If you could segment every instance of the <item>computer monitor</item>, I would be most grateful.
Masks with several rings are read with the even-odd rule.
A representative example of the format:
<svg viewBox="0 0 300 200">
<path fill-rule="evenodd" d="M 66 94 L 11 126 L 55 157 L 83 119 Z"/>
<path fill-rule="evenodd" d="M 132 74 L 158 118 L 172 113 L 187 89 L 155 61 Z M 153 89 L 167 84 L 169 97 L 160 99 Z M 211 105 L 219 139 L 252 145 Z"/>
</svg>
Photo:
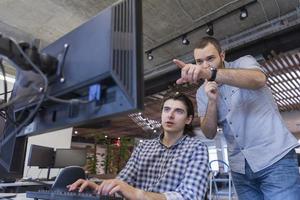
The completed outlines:
<svg viewBox="0 0 300 200">
<path fill-rule="evenodd" d="M 32 144 L 30 147 L 30 148 L 27 165 L 30 166 L 36 166 L 40 168 L 48 168 L 53 167 L 55 154 L 54 148 L 37 145 Z"/>
<path fill-rule="evenodd" d="M 116 3 L 101 12 L 93 18 L 48 46 L 39 53 L 35 47 L 28 44 L 22 44 L 25 54 L 20 54 L 17 43 L 0 35 L 0 54 L 4 54 L 14 62 L 17 70 L 16 81 L 13 88 L 11 106 L 15 120 L 18 119 L 17 123 L 11 122 L 11 129 L 4 132 L 5 137 L 0 137 L 0 165 L 8 171 L 17 171 L 21 169 L 21 163 L 25 156 L 27 136 L 43 133 L 69 127 L 93 124 L 101 124 L 101 120 L 107 120 L 112 117 L 142 109 L 144 93 L 142 54 L 142 29 L 141 0 L 124 0 Z M 32 65 L 26 58 L 31 58 Z"/>
<path fill-rule="evenodd" d="M 54 168 L 63 168 L 69 166 L 83 166 L 86 164 L 87 154 L 87 150 L 85 149 L 56 149 L 55 156 Z"/>
<path fill-rule="evenodd" d="M 21 178 L 23 174 L 23 170 L 24 166 L 26 150 L 27 140 L 25 137 L 16 137 L 14 130 L 16 129 L 16 125 L 10 120 L 15 120 L 15 116 L 8 110 L 7 114 L 8 113 L 10 117 L 5 122 L 4 130 L 3 131 L 0 138 L 0 179 L 3 178 Z"/>
</svg>

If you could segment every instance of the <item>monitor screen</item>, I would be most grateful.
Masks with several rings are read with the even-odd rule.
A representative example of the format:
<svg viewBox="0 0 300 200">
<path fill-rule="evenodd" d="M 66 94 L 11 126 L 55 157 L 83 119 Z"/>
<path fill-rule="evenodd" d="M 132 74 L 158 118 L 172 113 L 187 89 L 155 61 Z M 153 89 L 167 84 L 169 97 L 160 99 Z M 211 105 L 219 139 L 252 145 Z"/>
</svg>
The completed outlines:
<svg viewBox="0 0 300 200">
<path fill-rule="evenodd" d="M 85 149 L 56 149 L 55 158 L 54 168 L 63 168 L 69 166 L 83 166 L 86 164 L 87 150 Z"/>
<path fill-rule="evenodd" d="M 55 155 L 54 148 L 47 147 L 43 146 L 35 145 L 31 145 L 30 148 L 27 165 L 30 166 L 36 166 L 40 168 L 46 168 L 53 167 L 54 163 L 54 157 Z"/>
<path fill-rule="evenodd" d="M 16 137 L 16 133 L 14 130 L 16 129 L 16 125 L 11 121 L 15 120 L 15 118 L 14 114 L 8 110 L 7 113 L 9 117 L 5 121 L 5 123 L 3 131 L 0 137 L 0 178 L 21 178 L 23 175 L 23 171 L 25 159 L 27 143 L 27 139 L 24 137 Z"/>
</svg>

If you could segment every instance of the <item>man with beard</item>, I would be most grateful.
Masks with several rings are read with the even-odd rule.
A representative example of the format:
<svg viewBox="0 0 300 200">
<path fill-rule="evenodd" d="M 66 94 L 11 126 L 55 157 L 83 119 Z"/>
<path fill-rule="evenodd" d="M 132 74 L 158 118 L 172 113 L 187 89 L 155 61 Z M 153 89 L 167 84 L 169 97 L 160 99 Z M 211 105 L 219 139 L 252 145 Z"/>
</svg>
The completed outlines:
<svg viewBox="0 0 300 200">
<path fill-rule="evenodd" d="M 298 146 L 296 138 L 292 135 L 284 124 L 272 95 L 271 91 L 266 85 L 267 79 L 260 66 L 252 56 L 244 56 L 232 62 L 225 62 L 225 54 L 221 49 L 219 42 L 214 38 L 210 37 L 206 37 L 201 39 L 194 51 L 194 57 L 197 64 L 187 64 L 175 58 L 174 62 L 181 70 L 181 78 L 177 80 L 177 84 L 188 83 L 197 83 L 200 79 L 205 80 L 203 85 L 200 86 L 196 95 L 201 128 L 207 138 L 213 139 L 217 132 L 217 126 L 221 127 L 227 142 L 229 161 L 232 173 L 233 180 L 239 199 L 244 200 L 261 200 L 265 199 L 280 200 L 284 199 L 293 200 L 299 199 L 300 189 L 300 182 L 299 173 L 297 165 L 296 154 L 294 148 Z"/>
</svg>

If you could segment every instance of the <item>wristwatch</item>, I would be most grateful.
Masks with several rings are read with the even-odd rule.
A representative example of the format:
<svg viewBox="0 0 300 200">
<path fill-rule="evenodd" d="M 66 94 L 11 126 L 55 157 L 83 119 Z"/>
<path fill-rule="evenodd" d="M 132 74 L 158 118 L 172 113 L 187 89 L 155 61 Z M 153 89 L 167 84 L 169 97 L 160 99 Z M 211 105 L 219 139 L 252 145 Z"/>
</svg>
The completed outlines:
<svg viewBox="0 0 300 200">
<path fill-rule="evenodd" d="M 211 75 L 210 79 L 207 81 L 215 81 L 217 73 L 217 68 L 211 67 L 210 66 Z"/>
</svg>

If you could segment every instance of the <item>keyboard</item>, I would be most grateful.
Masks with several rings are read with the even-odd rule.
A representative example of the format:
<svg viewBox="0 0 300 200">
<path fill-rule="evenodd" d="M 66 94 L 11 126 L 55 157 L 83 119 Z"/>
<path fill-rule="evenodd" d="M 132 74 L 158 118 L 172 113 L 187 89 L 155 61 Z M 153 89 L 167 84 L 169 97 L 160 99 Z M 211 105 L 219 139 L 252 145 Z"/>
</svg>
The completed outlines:
<svg viewBox="0 0 300 200">
<path fill-rule="evenodd" d="M 34 192 L 30 191 L 26 192 L 26 197 L 28 198 L 32 198 L 35 200 L 81 200 L 123 200 L 123 198 L 117 197 L 108 196 L 100 195 L 94 193 L 80 192 L 82 193 L 76 192 L 61 191 L 45 190 L 39 190 L 41 191 L 36 191 Z"/>
</svg>

